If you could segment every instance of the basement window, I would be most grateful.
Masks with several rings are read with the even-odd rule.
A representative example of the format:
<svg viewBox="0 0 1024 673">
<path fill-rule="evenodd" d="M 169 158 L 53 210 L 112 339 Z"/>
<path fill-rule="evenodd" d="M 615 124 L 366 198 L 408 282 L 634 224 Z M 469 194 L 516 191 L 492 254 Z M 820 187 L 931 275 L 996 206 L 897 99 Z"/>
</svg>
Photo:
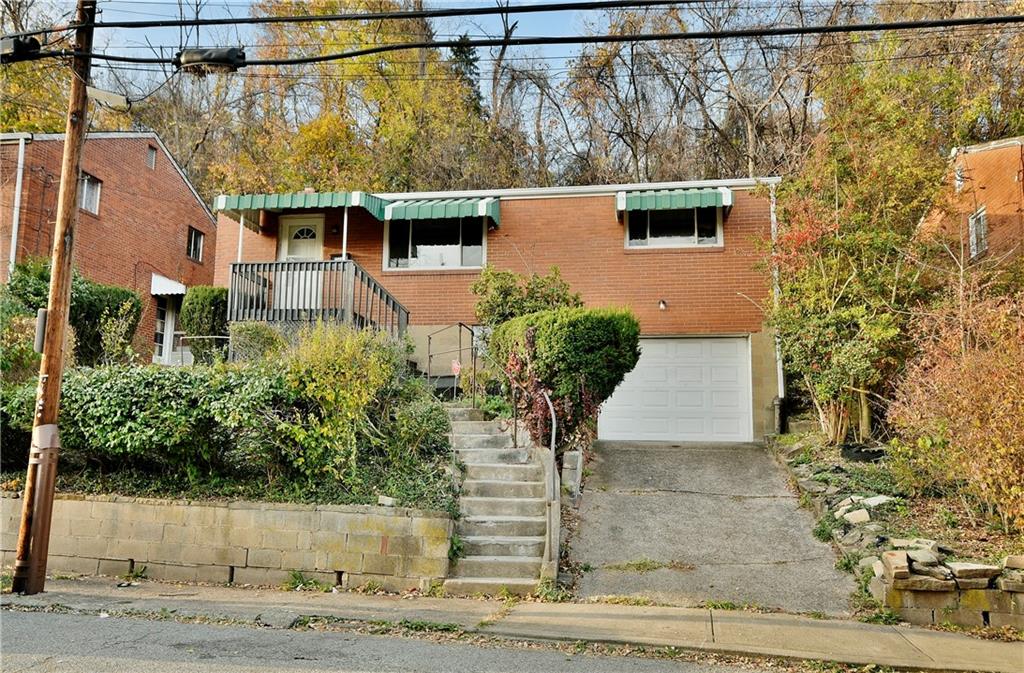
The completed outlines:
<svg viewBox="0 0 1024 673">
<path fill-rule="evenodd" d="M 485 220 L 481 217 L 463 217 L 423 220 L 391 220 L 386 224 L 385 249 L 386 269 L 437 269 L 478 268 L 484 265 Z"/>
<path fill-rule="evenodd" d="M 722 246 L 722 209 L 714 207 L 704 207 L 670 210 L 630 211 L 626 212 L 627 248 L 668 248 L 714 246 Z"/>
<path fill-rule="evenodd" d="M 88 173 L 82 172 L 79 181 L 78 199 L 80 209 L 84 210 L 95 215 L 99 214 L 100 195 L 103 182 Z"/>
</svg>

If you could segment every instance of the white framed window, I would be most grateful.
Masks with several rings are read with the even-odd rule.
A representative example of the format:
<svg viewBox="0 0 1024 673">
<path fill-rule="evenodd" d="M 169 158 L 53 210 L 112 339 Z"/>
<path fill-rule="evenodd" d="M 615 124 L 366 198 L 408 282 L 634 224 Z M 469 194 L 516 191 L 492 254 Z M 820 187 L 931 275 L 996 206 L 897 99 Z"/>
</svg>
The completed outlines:
<svg viewBox="0 0 1024 673">
<path fill-rule="evenodd" d="M 486 222 L 484 217 L 459 217 L 427 220 L 389 220 L 385 226 L 384 255 L 383 269 L 388 270 L 415 269 L 476 269 L 484 266 L 486 255 Z"/>
<path fill-rule="evenodd" d="M 202 261 L 205 234 L 194 227 L 189 226 L 188 230 L 187 253 L 188 257 L 193 260 L 198 262 Z"/>
<path fill-rule="evenodd" d="M 968 229 L 970 256 L 972 259 L 988 250 L 988 233 L 986 209 L 983 205 L 968 218 Z"/>
<path fill-rule="evenodd" d="M 148 146 L 147 150 L 147 154 L 146 161 L 148 168 L 155 169 L 156 165 L 157 157 L 157 148 L 152 146 Z"/>
<path fill-rule="evenodd" d="M 80 209 L 84 210 L 95 215 L 99 213 L 100 197 L 102 181 L 87 173 L 82 171 L 79 182 L 78 199 Z"/>
<path fill-rule="evenodd" d="M 722 219 L 722 209 L 715 207 L 642 211 L 627 211 L 625 216 L 626 248 L 656 248 L 719 247 L 723 245 Z"/>
</svg>

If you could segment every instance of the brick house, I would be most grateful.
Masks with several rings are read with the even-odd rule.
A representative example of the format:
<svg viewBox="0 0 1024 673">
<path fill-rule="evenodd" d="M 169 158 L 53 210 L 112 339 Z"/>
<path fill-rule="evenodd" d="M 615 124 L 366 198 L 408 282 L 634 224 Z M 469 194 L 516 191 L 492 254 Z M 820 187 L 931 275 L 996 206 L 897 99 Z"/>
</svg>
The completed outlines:
<svg viewBox="0 0 1024 673">
<path fill-rule="evenodd" d="M 941 195 L 920 227 L 924 235 L 939 235 L 955 248 L 962 246 L 964 259 L 977 262 L 986 261 L 997 263 L 1020 256 L 1024 250 L 1024 136 L 957 148 L 952 151 L 947 182 Z"/>
<path fill-rule="evenodd" d="M 84 147 L 79 195 L 79 219 L 74 247 L 74 266 L 90 280 L 134 289 L 144 301 L 137 342 L 156 363 L 175 364 L 188 360 L 187 348 L 182 348 L 175 322 L 186 287 L 213 283 L 216 230 L 213 215 L 159 137 L 153 133 L 111 132 L 88 134 Z M 64 134 L 11 134 L 0 134 L 0 278 L 7 280 L 11 265 L 28 257 L 45 257 L 51 255 Z"/>
<path fill-rule="evenodd" d="M 450 373 L 453 358 L 465 362 L 470 337 L 459 323 L 473 325 L 475 298 L 469 290 L 484 264 L 521 273 L 545 273 L 554 265 L 588 306 L 627 306 L 635 312 L 642 326 L 642 359 L 602 410 L 598 428 L 601 438 L 641 440 L 750 441 L 774 430 L 774 399 L 780 395 L 780 376 L 774 340 L 765 328 L 761 304 L 771 288 L 761 263 L 772 230 L 774 178 L 671 183 L 374 195 L 360 192 L 224 195 L 216 199 L 219 229 L 215 284 L 230 288 L 230 320 L 307 320 L 323 317 L 375 324 L 410 335 L 419 367 L 434 374 Z"/>
</svg>

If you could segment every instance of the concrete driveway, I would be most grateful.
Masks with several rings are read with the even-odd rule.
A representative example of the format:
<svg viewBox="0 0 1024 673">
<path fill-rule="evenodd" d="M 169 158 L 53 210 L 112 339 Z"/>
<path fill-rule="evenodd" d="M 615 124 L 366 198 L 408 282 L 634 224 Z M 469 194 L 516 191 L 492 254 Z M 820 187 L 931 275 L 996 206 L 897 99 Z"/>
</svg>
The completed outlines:
<svg viewBox="0 0 1024 673">
<path fill-rule="evenodd" d="M 738 604 L 750 603 L 792 612 L 820 612 L 836 615 L 845 614 L 854 585 L 853 576 L 834 569 L 835 556 L 831 547 L 812 538 L 813 515 L 798 506 L 797 498 L 787 488 L 784 473 L 762 446 L 750 444 L 672 444 L 640 442 L 597 442 L 582 500 L 578 533 L 572 543 L 572 558 L 592 568 L 583 574 L 577 589 L 580 596 L 617 595 L 645 596 L 661 603 L 689 606 L 705 601 L 728 601 Z M 646 559 L 675 567 L 639 568 L 634 564 Z"/>
</svg>

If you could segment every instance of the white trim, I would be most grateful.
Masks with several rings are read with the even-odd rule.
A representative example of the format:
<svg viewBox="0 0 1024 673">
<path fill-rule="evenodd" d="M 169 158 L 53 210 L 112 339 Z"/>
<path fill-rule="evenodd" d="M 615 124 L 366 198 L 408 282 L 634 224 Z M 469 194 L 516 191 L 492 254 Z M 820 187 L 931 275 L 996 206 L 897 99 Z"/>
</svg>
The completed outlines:
<svg viewBox="0 0 1024 673">
<path fill-rule="evenodd" d="M 317 239 L 320 245 L 320 250 L 318 256 L 309 259 L 313 261 L 322 261 L 324 248 L 324 226 L 325 218 L 324 214 L 308 213 L 307 214 L 285 215 L 279 217 L 277 261 L 288 261 L 288 257 L 290 238 L 288 227 L 298 224 L 298 226 L 312 226 L 316 229 Z"/>
<path fill-rule="evenodd" d="M 722 193 L 723 203 L 723 207 L 731 207 L 733 204 L 733 197 L 732 190 L 727 187 L 722 186 L 717 189 Z"/>
<path fill-rule="evenodd" d="M 774 177 L 687 181 L 652 183 L 640 183 L 555 187 L 450 191 L 426 192 L 378 193 L 374 195 L 386 200 L 415 200 L 449 198 L 472 198 L 493 197 L 507 200 L 533 198 L 544 198 L 606 195 L 615 197 L 619 191 L 639 191 L 677 189 L 708 188 L 754 189 L 762 185 L 778 184 L 782 178 Z"/>
<path fill-rule="evenodd" d="M 724 238 L 723 207 L 716 207 L 717 227 L 716 236 L 718 241 L 713 244 L 688 243 L 678 244 L 669 244 L 665 243 L 659 244 L 630 245 L 629 232 L 629 218 L 632 212 L 641 212 L 647 214 L 653 211 L 623 211 L 624 249 L 629 250 L 642 250 L 691 249 L 721 249 L 725 247 Z M 696 240 L 696 220 L 694 231 Z M 697 210 L 689 208 L 680 210 Z"/>
<path fill-rule="evenodd" d="M 487 206 L 497 200 L 495 197 L 488 197 L 483 199 L 478 202 L 478 216 L 483 217 L 487 216 Z"/>
<path fill-rule="evenodd" d="M 154 296 L 183 295 L 187 292 L 187 286 L 180 282 L 157 273 L 153 271 L 151 279 L 151 285 L 150 294 Z"/>
<path fill-rule="evenodd" d="M 159 147 L 168 158 L 172 166 L 189 189 L 211 221 L 216 225 L 216 217 L 205 202 L 157 133 L 151 132 L 92 132 L 86 134 L 86 140 L 135 139 L 146 139 L 155 141 Z M 39 141 L 45 141 L 64 140 L 64 133 L 41 133 L 33 135 L 33 139 Z M 0 140 L 5 140 L 10 134 L 0 134 Z"/>
<path fill-rule="evenodd" d="M 626 200 L 627 196 L 625 191 L 620 191 L 616 193 L 616 210 L 620 212 L 626 211 Z"/>
<path fill-rule="evenodd" d="M 362 199 L 363 191 L 355 191 L 351 193 L 351 201 L 352 201 L 351 205 L 354 207 L 360 207 Z"/>
<path fill-rule="evenodd" d="M 242 261 L 243 249 L 243 240 L 245 228 L 245 215 L 243 211 L 240 215 L 236 257 L 236 262 L 240 263 Z"/>
<path fill-rule="evenodd" d="M 391 218 L 385 218 L 384 225 L 381 268 L 382 272 L 389 273 L 396 272 L 400 273 L 407 272 L 469 272 L 482 270 L 487 262 L 487 238 L 488 229 L 486 217 L 480 216 L 483 230 L 482 245 L 482 264 L 478 266 L 451 266 L 429 267 L 389 267 L 388 262 L 390 255 L 390 230 Z M 420 220 L 404 220 L 410 222 L 410 249 L 411 243 L 412 223 Z M 461 227 L 460 229 L 460 240 L 461 238 Z M 459 217 L 460 222 L 463 217 Z"/>
</svg>

